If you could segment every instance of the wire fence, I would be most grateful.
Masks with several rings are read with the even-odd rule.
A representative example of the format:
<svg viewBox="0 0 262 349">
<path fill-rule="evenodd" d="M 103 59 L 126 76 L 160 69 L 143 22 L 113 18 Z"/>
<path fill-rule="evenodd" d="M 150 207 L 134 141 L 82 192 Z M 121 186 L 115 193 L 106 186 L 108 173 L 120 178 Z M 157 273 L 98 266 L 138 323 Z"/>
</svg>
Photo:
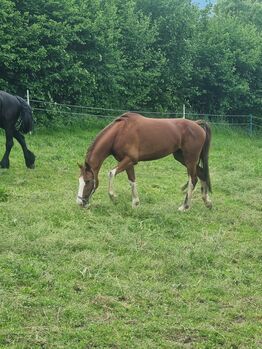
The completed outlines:
<svg viewBox="0 0 262 349">
<path fill-rule="evenodd" d="M 98 107 L 87 106 L 56 103 L 56 102 L 33 99 L 29 101 L 34 113 L 34 117 L 38 125 L 47 125 L 51 123 L 59 123 L 68 124 L 72 123 L 80 118 L 93 117 L 91 118 L 113 119 L 123 113 L 129 111 L 122 109 L 114 109 Z M 251 115 L 232 115 L 201 113 L 196 113 L 186 112 L 182 113 L 170 111 L 159 111 L 137 110 L 128 110 L 130 111 L 139 113 L 149 117 L 168 118 L 181 118 L 183 117 L 194 120 L 199 119 L 204 119 L 212 123 L 212 125 L 216 125 L 233 127 L 237 127 L 245 130 L 251 135 L 254 133 L 262 131 L 262 117 Z"/>
</svg>

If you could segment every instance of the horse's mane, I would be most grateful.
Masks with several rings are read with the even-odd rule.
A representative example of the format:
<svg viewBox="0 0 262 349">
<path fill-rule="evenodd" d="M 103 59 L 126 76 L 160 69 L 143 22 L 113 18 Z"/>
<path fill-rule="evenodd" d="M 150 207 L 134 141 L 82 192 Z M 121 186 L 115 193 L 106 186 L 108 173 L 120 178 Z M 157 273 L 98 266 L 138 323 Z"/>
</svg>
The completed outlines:
<svg viewBox="0 0 262 349">
<path fill-rule="evenodd" d="M 87 149 L 86 158 L 88 158 L 88 156 L 93 150 L 96 144 L 105 133 L 110 129 L 117 123 L 122 121 L 127 122 L 130 117 L 137 116 L 141 116 L 137 114 L 130 112 L 126 112 L 112 121 L 112 122 L 103 129 L 100 131 L 91 144 Z"/>
<path fill-rule="evenodd" d="M 128 113 L 126 113 L 118 117 L 114 120 L 108 125 L 98 133 L 98 134 L 90 145 L 87 150 L 86 157 L 87 158 L 88 156 L 93 150 L 96 144 L 105 133 L 110 129 L 118 122 L 123 121 L 121 120 L 126 120 L 126 118 L 128 115 Z"/>
</svg>

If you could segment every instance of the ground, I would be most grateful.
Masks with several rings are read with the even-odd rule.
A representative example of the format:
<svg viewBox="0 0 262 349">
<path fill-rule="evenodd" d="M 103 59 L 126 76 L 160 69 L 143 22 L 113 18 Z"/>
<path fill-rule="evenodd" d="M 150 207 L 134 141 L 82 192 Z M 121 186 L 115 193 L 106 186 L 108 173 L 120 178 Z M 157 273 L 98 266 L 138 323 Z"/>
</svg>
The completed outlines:
<svg viewBox="0 0 262 349">
<path fill-rule="evenodd" d="M 83 161 L 86 149 L 99 129 L 90 129 L 87 124 L 84 129 L 75 128 L 53 131 L 44 130 L 27 137 L 29 147 L 37 154 L 36 169 L 25 169 L 21 151 L 17 144 L 12 151 L 10 170 L 0 170 L 0 348 L 7 348 L 177 348 L 262 348 L 261 334 L 262 330 L 262 272 L 261 231 L 262 219 L 261 200 L 262 140 L 257 135 L 251 138 L 242 133 L 221 129 L 214 130 L 210 159 L 213 209 L 209 210 L 202 204 L 199 184 L 194 194 L 192 210 L 182 213 L 177 210 L 184 197 L 180 189 L 187 179 L 185 169 L 170 156 L 158 161 L 140 163 L 136 166 L 137 180 L 141 206 L 132 210 L 130 188 L 125 173 L 117 176 L 115 184 L 118 197 L 115 204 L 110 202 L 107 192 L 107 173 L 116 164 L 112 158 L 106 160 L 100 174 L 100 187 L 94 195 L 89 209 L 82 209 L 75 204 L 79 171 L 77 163 Z M 1 134 L 0 146 L 3 152 L 4 138 Z"/>
</svg>

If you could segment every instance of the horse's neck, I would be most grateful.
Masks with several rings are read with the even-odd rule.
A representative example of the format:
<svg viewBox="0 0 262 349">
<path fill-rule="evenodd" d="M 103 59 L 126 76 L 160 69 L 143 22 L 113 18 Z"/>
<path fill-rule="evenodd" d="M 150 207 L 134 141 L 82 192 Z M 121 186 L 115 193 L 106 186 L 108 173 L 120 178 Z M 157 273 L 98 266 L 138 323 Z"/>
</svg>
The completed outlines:
<svg viewBox="0 0 262 349">
<path fill-rule="evenodd" d="M 114 138 L 116 131 L 113 127 L 108 130 L 105 134 L 98 136 L 91 148 L 88 152 L 86 156 L 86 161 L 97 174 L 104 161 L 110 154 L 111 156 L 111 151 Z"/>
<path fill-rule="evenodd" d="M 87 163 L 89 164 L 93 171 L 95 171 L 97 174 L 104 161 L 109 155 L 107 152 L 99 152 L 98 148 L 87 153 L 86 160 Z"/>
<path fill-rule="evenodd" d="M 89 150 L 86 156 L 86 161 L 95 173 L 95 176 L 97 176 L 101 166 L 103 162 L 108 156 L 112 154 L 112 149 L 115 138 L 122 126 L 120 122 L 113 122 L 100 132 L 96 138 L 93 144 Z"/>
</svg>

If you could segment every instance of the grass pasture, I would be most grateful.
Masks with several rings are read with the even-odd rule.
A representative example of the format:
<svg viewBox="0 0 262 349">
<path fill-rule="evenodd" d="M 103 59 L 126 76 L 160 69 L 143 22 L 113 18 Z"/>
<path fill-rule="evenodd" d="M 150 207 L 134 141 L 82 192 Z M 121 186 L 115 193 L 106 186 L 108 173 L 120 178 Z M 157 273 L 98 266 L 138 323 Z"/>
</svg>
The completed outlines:
<svg viewBox="0 0 262 349">
<path fill-rule="evenodd" d="M 111 157 L 106 160 L 100 173 L 100 186 L 94 195 L 90 209 L 80 209 L 75 203 L 78 181 L 77 161 L 82 162 L 88 145 L 99 129 L 89 130 L 87 126 L 85 130 L 75 128 L 50 132 L 42 130 L 27 138 L 28 144 L 37 156 L 36 169 L 31 171 L 25 168 L 21 150 L 16 143 L 11 155 L 11 166 L 9 170 L 0 170 L 0 348 L 64 348 L 73 349 L 104 348 L 150 348 L 262 348 L 262 251 L 261 247 L 262 217 L 261 199 L 262 139 L 257 137 L 250 138 L 243 134 L 228 130 L 214 130 L 210 159 L 211 178 L 213 186 L 213 210 L 208 210 L 202 203 L 199 184 L 194 194 L 192 210 L 182 213 L 176 210 L 185 198 L 180 189 L 187 179 L 185 169 L 170 156 L 159 161 L 140 163 L 136 166 L 137 181 L 141 204 L 139 208 L 132 210 L 130 189 L 125 173 L 117 177 L 115 183 L 118 196 L 116 204 L 111 203 L 107 194 L 107 173 L 116 163 Z M 0 145 L 2 154 L 5 140 L 1 134 Z"/>
</svg>

